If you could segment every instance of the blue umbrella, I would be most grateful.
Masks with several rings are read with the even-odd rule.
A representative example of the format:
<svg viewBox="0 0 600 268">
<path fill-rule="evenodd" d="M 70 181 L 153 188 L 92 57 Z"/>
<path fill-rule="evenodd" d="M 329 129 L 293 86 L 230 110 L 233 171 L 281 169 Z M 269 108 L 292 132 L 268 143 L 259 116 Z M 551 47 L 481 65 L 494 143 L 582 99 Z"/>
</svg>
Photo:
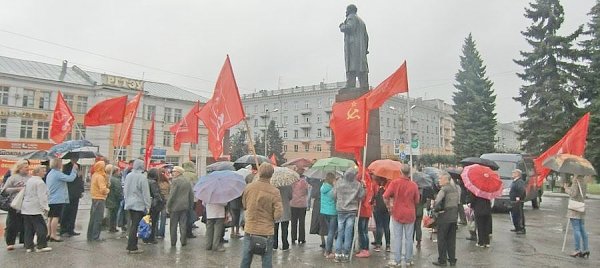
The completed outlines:
<svg viewBox="0 0 600 268">
<path fill-rule="evenodd" d="M 207 175 L 200 177 L 197 184 L 194 187 L 194 193 L 196 198 L 203 201 L 203 203 L 207 203 L 224 204 L 242 195 L 246 185 L 245 178 L 241 175 L 232 171 L 215 171 Z"/>
<path fill-rule="evenodd" d="M 52 155 L 62 154 L 70 151 L 84 147 L 96 146 L 94 144 L 87 140 L 71 140 L 52 146 L 48 152 L 48 153 Z"/>
</svg>

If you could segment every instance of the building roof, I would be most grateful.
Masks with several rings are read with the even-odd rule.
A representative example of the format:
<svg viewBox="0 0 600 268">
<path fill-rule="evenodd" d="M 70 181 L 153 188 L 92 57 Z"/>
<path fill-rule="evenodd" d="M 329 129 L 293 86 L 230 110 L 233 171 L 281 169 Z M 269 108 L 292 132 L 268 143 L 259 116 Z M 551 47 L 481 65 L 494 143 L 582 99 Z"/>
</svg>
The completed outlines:
<svg viewBox="0 0 600 268">
<path fill-rule="evenodd" d="M 94 72 L 81 70 L 91 78 L 91 82 L 76 72 L 74 66 L 65 69 L 64 77 L 61 80 L 61 75 L 63 70 L 63 66 L 37 62 L 0 56 L 0 73 L 3 73 L 17 76 L 28 77 L 58 82 L 62 82 L 87 86 L 94 86 L 102 84 L 102 74 Z M 148 81 L 144 81 L 144 90 L 151 96 L 162 98 L 176 99 L 180 100 L 193 101 L 199 100 L 206 103 L 206 98 L 184 89 L 168 84 Z"/>
</svg>

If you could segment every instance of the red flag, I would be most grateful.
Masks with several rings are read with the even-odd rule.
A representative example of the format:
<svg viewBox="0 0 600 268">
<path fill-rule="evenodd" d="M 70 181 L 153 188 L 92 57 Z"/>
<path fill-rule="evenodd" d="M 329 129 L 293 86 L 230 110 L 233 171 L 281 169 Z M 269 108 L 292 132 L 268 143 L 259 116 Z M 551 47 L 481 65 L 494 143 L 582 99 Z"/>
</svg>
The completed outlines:
<svg viewBox="0 0 600 268">
<path fill-rule="evenodd" d="M 371 91 L 365 95 L 367 96 L 366 106 L 368 110 L 376 109 L 380 107 L 387 100 L 391 97 L 397 94 L 402 93 L 408 92 L 408 80 L 407 75 L 406 60 L 391 76 L 390 76 Z"/>
<path fill-rule="evenodd" d="M 99 103 L 94 106 L 85 114 L 84 121 L 84 126 L 97 126 L 113 124 L 122 123 L 125 112 L 125 108 L 127 103 L 127 96 L 123 96 L 105 100 Z"/>
<path fill-rule="evenodd" d="M 270 158 L 270 160 L 274 166 L 277 166 L 277 163 L 276 158 L 274 153 L 273 153 Z"/>
<path fill-rule="evenodd" d="M 73 127 L 74 115 L 65 101 L 61 92 L 59 90 L 56 104 L 53 115 L 52 122 L 50 128 L 50 137 L 55 143 L 59 143 L 63 142 L 66 136 L 71 132 Z"/>
<path fill-rule="evenodd" d="M 332 108 L 332 115 L 330 121 L 330 126 L 335 136 L 335 150 L 339 152 L 349 152 L 355 154 L 356 159 L 360 159 L 360 150 L 366 145 L 366 137 L 368 122 L 368 113 L 366 107 L 366 95 L 362 95 L 364 96 L 357 99 L 335 103 Z"/>
<path fill-rule="evenodd" d="M 139 92 L 132 100 L 127 103 L 123 120 L 123 123 L 115 125 L 113 135 L 113 146 L 117 147 L 121 147 L 126 146 L 131 144 L 131 130 L 132 130 L 139 105 L 142 96 L 142 92 Z"/>
<path fill-rule="evenodd" d="M 218 159 L 221 155 L 223 151 L 223 138 L 226 130 L 235 125 L 245 118 L 245 115 L 237 86 L 230 61 L 229 56 L 227 56 L 216 83 L 212 98 L 205 105 L 198 114 L 199 119 L 203 121 L 208 130 L 208 140 L 209 148 L 213 155 L 214 159 Z"/>
<path fill-rule="evenodd" d="M 587 137 L 590 114 L 588 111 L 580 120 L 555 144 L 536 158 L 534 160 L 535 169 L 538 176 L 538 185 L 542 185 L 543 181 L 547 177 L 551 170 L 542 165 L 545 159 L 556 154 L 566 153 L 579 156 L 583 156 L 585 149 L 586 141 Z"/>
<path fill-rule="evenodd" d="M 145 149 L 145 155 L 144 160 L 146 167 L 146 169 L 148 169 L 153 151 L 154 147 L 155 129 L 155 114 L 153 114 L 152 117 L 152 121 L 150 129 L 147 137 Z"/>
<path fill-rule="evenodd" d="M 199 143 L 198 142 L 198 120 L 197 113 L 200 107 L 198 101 L 188 113 L 184 118 L 174 125 L 170 127 L 170 132 L 174 134 L 174 148 L 176 152 L 180 150 L 181 143 L 187 142 L 195 144 Z"/>
</svg>

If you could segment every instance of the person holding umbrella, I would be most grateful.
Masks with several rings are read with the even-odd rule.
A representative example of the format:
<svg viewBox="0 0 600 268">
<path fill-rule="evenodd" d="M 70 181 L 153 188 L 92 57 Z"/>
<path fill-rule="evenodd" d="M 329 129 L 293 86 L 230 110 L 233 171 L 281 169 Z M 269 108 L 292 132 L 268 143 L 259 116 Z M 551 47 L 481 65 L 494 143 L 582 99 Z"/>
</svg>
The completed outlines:
<svg viewBox="0 0 600 268">
<path fill-rule="evenodd" d="M 73 182 L 77 176 L 78 166 L 74 164 L 69 176 L 61 172 L 62 164 L 62 159 L 53 159 L 50 167 L 53 169 L 48 173 L 46 181 L 48 187 L 49 195 L 48 201 L 50 209 L 48 215 L 48 227 L 50 242 L 62 242 L 63 240 L 59 239 L 56 232 L 58 227 L 59 218 L 61 217 L 64 205 L 69 203 L 69 199 L 67 183 L 69 182 Z"/>
<path fill-rule="evenodd" d="M 67 182 L 69 201 L 64 207 L 62 213 L 60 220 L 60 235 L 68 237 L 80 235 L 81 234 L 75 231 L 75 224 L 80 200 L 83 196 L 84 188 L 84 182 L 82 176 L 82 172 L 78 172 L 76 178 L 71 182 Z M 78 165 L 79 158 L 76 154 L 72 154 L 71 158 L 69 163 L 63 165 L 62 172 L 66 175 L 70 175 L 74 165 Z"/>
<path fill-rule="evenodd" d="M 568 209 L 567 216 L 570 220 L 573 229 L 574 237 L 575 252 L 569 255 L 572 257 L 576 257 L 589 258 L 590 253 L 588 243 L 588 236 L 586 231 L 584 222 L 585 210 L 581 211 L 578 211 L 574 209 Z M 584 176 L 576 175 L 573 180 L 570 187 L 566 183 L 562 185 L 570 199 L 579 202 L 584 203 L 587 192 L 587 183 L 584 182 Z"/>
</svg>

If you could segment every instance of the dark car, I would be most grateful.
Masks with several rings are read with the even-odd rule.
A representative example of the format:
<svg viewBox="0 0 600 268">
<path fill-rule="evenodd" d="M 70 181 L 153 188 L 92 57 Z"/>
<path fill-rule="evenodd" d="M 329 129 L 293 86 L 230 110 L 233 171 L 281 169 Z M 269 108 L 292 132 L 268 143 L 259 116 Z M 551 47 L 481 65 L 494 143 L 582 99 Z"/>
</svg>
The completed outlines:
<svg viewBox="0 0 600 268">
<path fill-rule="evenodd" d="M 481 158 L 492 160 L 500 166 L 498 172 L 503 182 L 503 189 L 502 196 L 494 200 L 494 209 L 501 210 L 509 210 L 512 206 L 509 197 L 510 188 L 512 181 L 511 174 L 514 169 L 520 169 L 523 173 L 522 178 L 526 183 L 526 195 L 525 202 L 532 201 L 533 208 L 538 209 L 540 204 L 542 193 L 542 185 L 538 185 L 537 179 L 532 156 L 525 154 L 492 153 L 481 154 Z"/>
</svg>

